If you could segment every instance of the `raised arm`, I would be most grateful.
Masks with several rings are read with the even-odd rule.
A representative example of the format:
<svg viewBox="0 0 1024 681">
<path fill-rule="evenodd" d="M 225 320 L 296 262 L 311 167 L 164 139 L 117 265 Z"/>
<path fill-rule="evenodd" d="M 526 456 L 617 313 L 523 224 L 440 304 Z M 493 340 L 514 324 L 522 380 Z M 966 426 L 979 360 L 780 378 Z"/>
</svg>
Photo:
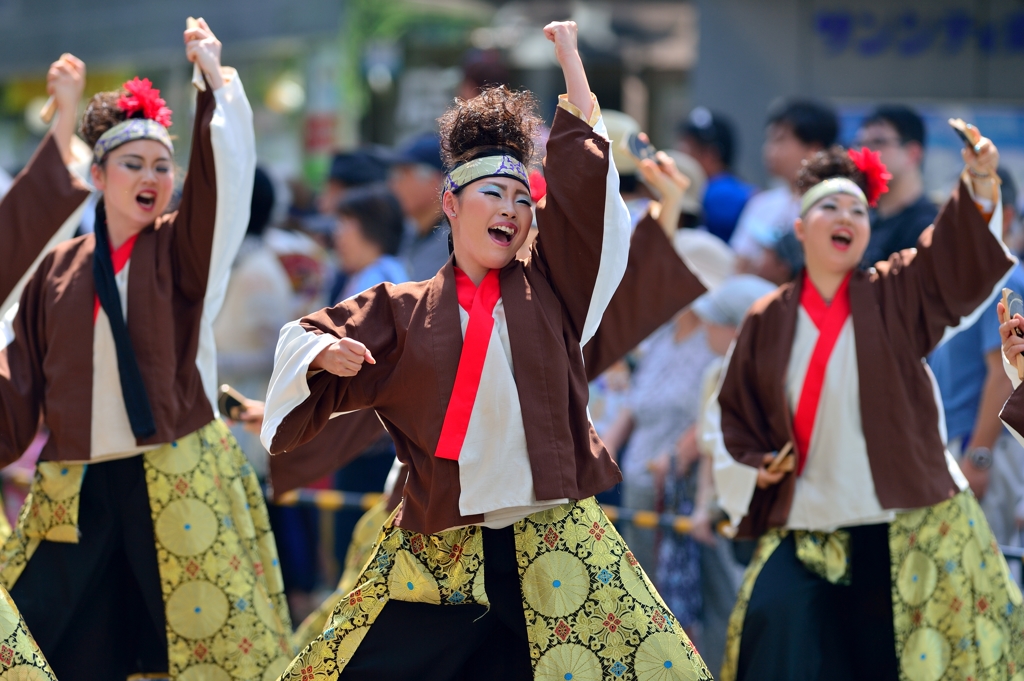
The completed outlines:
<svg viewBox="0 0 1024 681">
<path fill-rule="evenodd" d="M 184 36 L 187 58 L 200 66 L 205 80 L 205 89 L 198 92 L 190 160 L 179 209 L 173 220 L 174 247 L 177 283 L 181 291 L 192 300 L 204 299 L 204 312 L 215 316 L 222 302 L 232 261 L 244 237 L 248 220 L 255 169 L 255 143 L 251 109 L 236 70 L 220 65 L 221 44 L 201 18 L 197 27 L 186 30 Z"/>
<path fill-rule="evenodd" d="M 375 407 L 378 392 L 390 376 L 400 355 L 397 326 L 394 312 L 393 285 L 383 283 L 338 304 L 286 325 L 281 331 L 275 356 L 275 364 L 268 391 L 261 437 L 265 447 L 273 454 L 289 451 L 310 440 L 323 429 L 332 415 Z"/>
<path fill-rule="evenodd" d="M 876 265 L 878 276 L 874 285 L 882 287 L 883 314 L 889 319 L 899 318 L 922 358 L 943 340 L 974 323 L 983 310 L 989 306 L 1010 273 L 1015 261 L 1002 242 L 1002 208 L 997 184 L 993 180 L 998 162 L 998 152 L 989 140 L 982 139 L 980 153 L 965 151 L 966 168 L 957 187 L 936 218 L 935 223 L 921 234 L 916 249 L 895 254 L 887 261 Z"/>
<path fill-rule="evenodd" d="M 70 146 L 77 120 L 76 113 L 85 83 L 85 65 L 75 57 L 67 54 L 52 64 L 48 73 L 48 90 L 57 104 L 57 119 L 28 164 L 15 180 L 9 191 L 0 202 L 0 252 L 4 253 L 4 260 L 0 270 L 0 319 L 17 301 L 22 287 L 51 242 L 70 237 L 79 222 L 79 210 L 90 193 L 88 187 L 70 172 L 66 165 L 72 161 Z"/>
<path fill-rule="evenodd" d="M 550 281 L 582 343 L 592 337 L 626 267 L 631 224 L 626 207 L 619 194 L 619 178 L 611 159 L 610 146 L 597 103 L 590 91 L 576 46 L 576 28 L 574 22 L 556 22 L 545 27 L 545 35 L 553 41 L 569 92 L 561 97 L 547 145 L 545 168 L 547 194 L 537 209 L 539 236 L 534 245 L 531 263 Z"/>
</svg>

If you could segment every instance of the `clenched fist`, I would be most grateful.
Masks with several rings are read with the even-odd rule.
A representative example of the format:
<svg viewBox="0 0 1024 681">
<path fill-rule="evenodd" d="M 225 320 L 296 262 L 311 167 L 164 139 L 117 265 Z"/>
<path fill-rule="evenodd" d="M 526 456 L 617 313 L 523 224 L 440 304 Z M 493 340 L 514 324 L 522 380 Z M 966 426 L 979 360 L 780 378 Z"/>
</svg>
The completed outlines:
<svg viewBox="0 0 1024 681">
<path fill-rule="evenodd" d="M 324 370 L 337 376 L 346 377 L 355 376 L 363 366 L 364 362 L 371 364 L 376 363 L 370 351 L 361 342 L 348 338 L 342 338 L 328 346 L 321 351 L 310 365 L 309 370 Z"/>
</svg>

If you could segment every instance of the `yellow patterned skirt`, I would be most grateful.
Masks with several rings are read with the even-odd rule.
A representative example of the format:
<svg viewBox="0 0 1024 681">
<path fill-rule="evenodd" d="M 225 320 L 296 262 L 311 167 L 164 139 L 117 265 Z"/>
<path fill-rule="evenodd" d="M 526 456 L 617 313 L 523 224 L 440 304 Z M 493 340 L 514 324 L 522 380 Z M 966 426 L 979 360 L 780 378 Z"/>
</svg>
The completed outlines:
<svg viewBox="0 0 1024 681">
<path fill-rule="evenodd" d="M 1024 680 L 1024 601 L 974 496 L 968 491 L 937 505 L 897 515 L 889 527 L 889 542 L 896 655 L 902 681 Z M 746 572 L 728 628 L 726 654 L 719 681 L 735 681 L 744 619 L 758 575 L 788 532 L 774 529 L 760 539 L 756 553 Z M 849 579 L 849 568 L 856 555 L 847 560 L 848 536 L 842 531 L 831 533 L 794 532 L 798 558 L 813 572 L 838 585 Z"/>
<path fill-rule="evenodd" d="M 255 475 L 226 426 L 218 419 L 191 434 L 143 454 L 159 571 L 165 607 L 169 678 L 187 681 L 271 680 L 278 677 L 294 653 L 289 641 L 291 627 L 274 538 L 270 528 L 265 501 Z M 0 584 L 11 589 L 42 540 L 78 543 L 78 500 L 87 465 L 40 461 L 29 497 L 23 506 L 14 532 L 0 550 Z"/>
<path fill-rule="evenodd" d="M 389 515 L 387 508 L 388 500 L 386 496 L 365 513 L 356 524 L 346 555 L 344 567 L 338 586 L 324 601 L 318 608 L 304 619 L 292 636 L 292 645 L 297 650 L 302 649 L 319 635 L 324 629 L 328 619 L 341 600 L 353 590 L 362 574 L 366 562 L 376 547 L 376 542 L 382 527 L 387 522 Z"/>
<path fill-rule="evenodd" d="M 711 676 L 697 652 L 595 500 L 591 498 L 528 516 L 514 525 L 515 544 L 531 658 L 537 681 L 624 679 L 642 681 L 711 680 Z M 337 679 L 367 633 L 389 599 L 428 603 L 443 607 L 472 603 L 488 605 L 483 576 L 485 560 L 481 530 L 475 525 L 426 536 L 393 526 L 394 514 L 385 525 L 354 589 L 334 608 L 321 634 L 305 647 L 281 678 L 288 681 Z"/>
</svg>

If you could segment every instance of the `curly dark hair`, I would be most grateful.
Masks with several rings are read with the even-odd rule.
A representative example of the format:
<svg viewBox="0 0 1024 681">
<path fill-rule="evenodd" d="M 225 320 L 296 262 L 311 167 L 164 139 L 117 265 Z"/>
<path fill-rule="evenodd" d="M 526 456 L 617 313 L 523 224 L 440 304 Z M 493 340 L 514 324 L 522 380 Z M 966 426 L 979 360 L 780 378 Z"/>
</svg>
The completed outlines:
<svg viewBox="0 0 1024 681">
<path fill-rule="evenodd" d="M 827 179 L 839 177 L 848 178 L 857 184 L 867 194 L 867 178 L 857 167 L 844 148 L 837 144 L 827 149 L 818 152 L 809 159 L 804 161 L 797 177 L 797 187 L 802 194 L 817 184 Z"/>
<path fill-rule="evenodd" d="M 454 106 L 450 107 L 439 119 L 442 159 L 448 170 L 460 162 L 491 153 L 497 148 L 502 148 L 527 166 L 531 163 L 534 150 L 533 138 L 542 121 L 537 113 L 537 101 L 529 91 L 513 91 L 503 86 L 484 88 L 478 96 L 468 100 L 456 98 Z"/>
<path fill-rule="evenodd" d="M 118 105 L 118 101 L 124 90 L 97 92 L 90 100 L 82 117 L 79 129 L 82 139 L 92 148 L 103 134 L 110 129 L 128 118 L 126 114 Z"/>
</svg>

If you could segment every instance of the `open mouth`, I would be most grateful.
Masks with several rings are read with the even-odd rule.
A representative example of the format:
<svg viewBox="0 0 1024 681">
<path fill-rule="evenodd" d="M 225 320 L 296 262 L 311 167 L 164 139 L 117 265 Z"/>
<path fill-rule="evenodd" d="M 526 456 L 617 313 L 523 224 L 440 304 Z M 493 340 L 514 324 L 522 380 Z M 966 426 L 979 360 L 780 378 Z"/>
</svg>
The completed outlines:
<svg viewBox="0 0 1024 681">
<path fill-rule="evenodd" d="M 488 233 L 492 241 L 502 246 L 509 246 L 517 233 L 517 228 L 513 225 L 509 223 L 499 223 L 488 228 Z"/>
<path fill-rule="evenodd" d="M 831 235 L 831 239 L 833 246 L 839 250 L 844 251 L 849 249 L 852 243 L 852 234 L 845 230 L 839 230 Z"/>
<path fill-rule="evenodd" d="M 144 210 L 148 211 L 154 209 L 156 198 L 156 193 L 147 190 L 139 193 L 136 197 L 137 204 Z"/>
</svg>

